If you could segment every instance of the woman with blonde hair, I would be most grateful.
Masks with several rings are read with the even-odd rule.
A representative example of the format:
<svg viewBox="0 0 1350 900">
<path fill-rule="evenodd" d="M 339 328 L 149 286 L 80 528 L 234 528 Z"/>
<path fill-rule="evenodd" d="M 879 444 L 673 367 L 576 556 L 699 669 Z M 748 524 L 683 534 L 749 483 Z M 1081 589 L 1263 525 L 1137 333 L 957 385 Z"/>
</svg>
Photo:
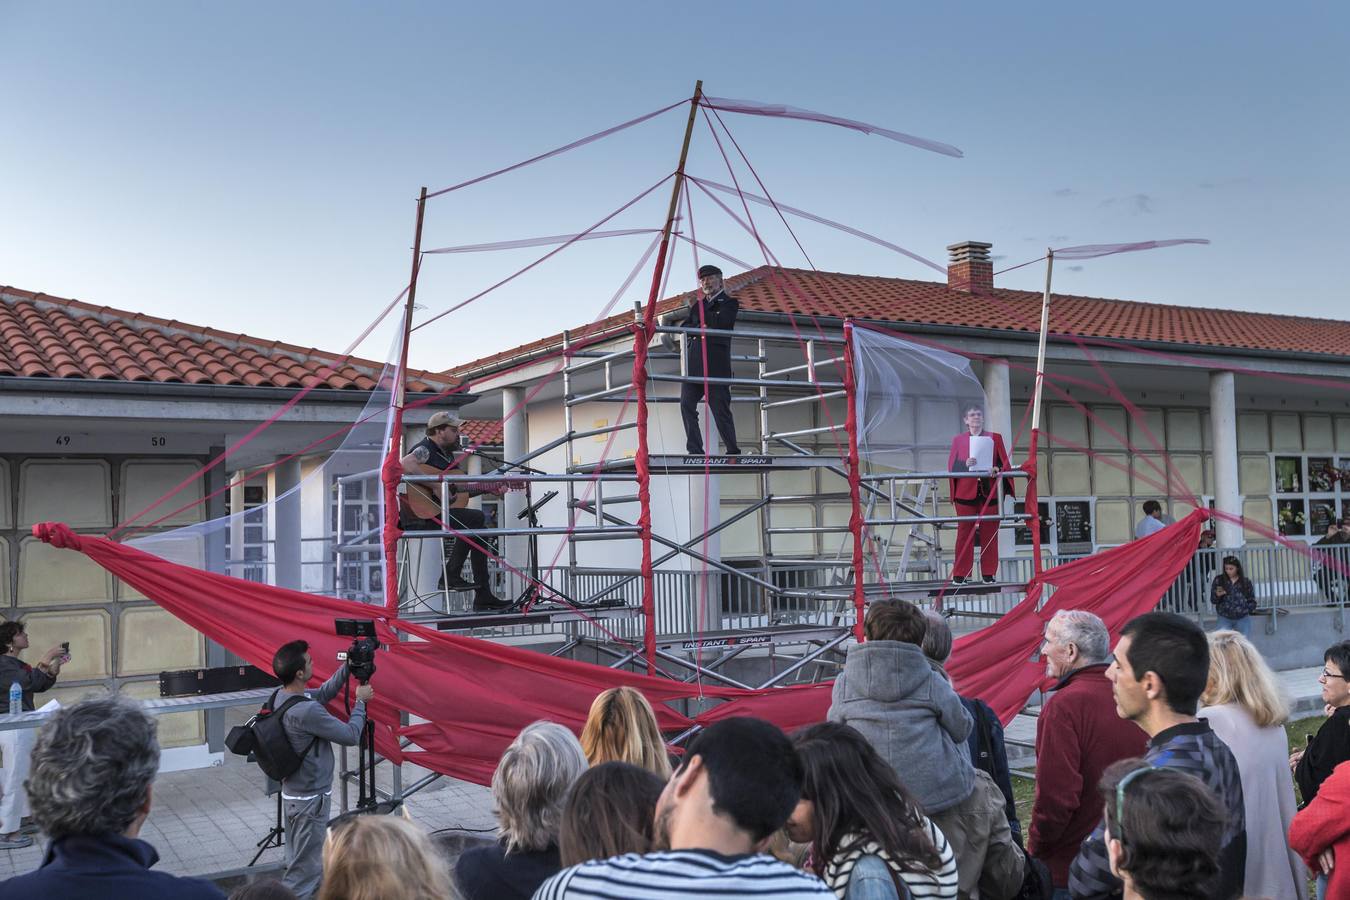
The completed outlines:
<svg viewBox="0 0 1350 900">
<path fill-rule="evenodd" d="M 592 766 L 611 761 L 626 762 L 646 769 L 664 780 L 671 776 L 671 767 L 653 709 L 646 697 L 633 688 L 625 686 L 602 691 L 594 700 L 580 738 L 583 750 Z"/>
<path fill-rule="evenodd" d="M 1208 682 L 1201 699 L 1202 707 L 1198 714 L 1229 747 L 1238 765 L 1244 801 L 1247 839 L 1244 891 L 1245 895 L 1306 899 L 1306 872 L 1299 856 L 1289 849 L 1285 838 L 1296 809 L 1293 782 L 1287 763 L 1287 739 L 1283 726 L 1289 715 L 1289 707 L 1276 682 L 1274 674 L 1251 642 L 1237 631 L 1226 630 L 1209 633 L 1210 663 Z"/>
<path fill-rule="evenodd" d="M 408 900 L 443 900 L 454 896 L 447 863 L 438 855 L 425 832 L 400 816 L 354 816 L 330 829 L 323 848 L 323 877 L 318 900 L 382 900 L 393 896 Z"/>
</svg>

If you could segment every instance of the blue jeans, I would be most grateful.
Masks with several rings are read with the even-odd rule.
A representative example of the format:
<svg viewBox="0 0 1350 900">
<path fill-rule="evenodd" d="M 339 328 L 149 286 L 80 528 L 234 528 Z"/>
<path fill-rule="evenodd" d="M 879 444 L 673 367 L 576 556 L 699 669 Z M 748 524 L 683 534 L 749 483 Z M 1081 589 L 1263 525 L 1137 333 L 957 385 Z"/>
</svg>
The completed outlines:
<svg viewBox="0 0 1350 900">
<path fill-rule="evenodd" d="M 1249 638 L 1251 634 L 1251 616 L 1249 615 L 1234 619 L 1230 619 L 1220 615 L 1218 618 L 1217 630 L 1231 630 L 1236 631 Z"/>
<path fill-rule="evenodd" d="M 867 855 L 859 859 L 850 876 L 845 900 L 910 900 L 908 891 L 902 896 L 898 895 L 895 887 L 896 881 L 892 878 L 888 868 L 879 856 Z"/>
<path fill-rule="evenodd" d="M 1072 896 L 1068 888 L 1055 888 L 1054 892 L 1052 896 L 1052 900 L 1072 900 Z"/>
</svg>

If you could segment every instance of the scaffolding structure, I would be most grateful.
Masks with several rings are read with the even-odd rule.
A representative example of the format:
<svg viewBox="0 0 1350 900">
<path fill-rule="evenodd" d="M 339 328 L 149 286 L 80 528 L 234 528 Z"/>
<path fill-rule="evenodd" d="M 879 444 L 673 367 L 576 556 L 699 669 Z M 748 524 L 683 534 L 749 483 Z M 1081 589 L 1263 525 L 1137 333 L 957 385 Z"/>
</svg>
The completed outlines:
<svg viewBox="0 0 1350 900">
<path fill-rule="evenodd" d="M 553 637 L 555 655 L 586 655 L 615 667 L 644 668 L 690 681 L 705 678 L 732 686 L 761 688 L 793 680 L 817 680 L 832 674 L 850 637 L 860 636 L 863 609 L 875 599 L 928 601 L 949 614 L 989 619 L 1023 590 L 1020 583 L 952 585 L 944 576 L 943 533 L 962 521 L 1020 524 L 1025 515 L 1002 512 L 1002 479 L 1027 475 L 1016 469 L 992 479 L 998 494 L 987 515 L 943 515 L 939 498 L 942 479 L 991 478 L 988 472 L 874 470 L 858 453 L 856 426 L 850 427 L 854 385 L 849 372 L 850 332 L 802 338 L 793 331 L 755 326 L 719 333 L 741 351 L 733 361 L 754 366 L 754 376 L 707 378 L 688 374 L 685 342 L 704 330 L 660 324 L 645 329 L 639 309 L 631 326 L 633 344 L 573 353 L 566 333 L 561 377 L 563 434 L 486 474 L 404 475 L 402 481 L 437 488 L 444 523 L 457 487 L 498 483 L 556 486 L 566 499 L 566 524 L 405 532 L 401 539 L 400 589 L 405 611 L 417 599 L 425 610 L 408 616 L 441 628 L 489 638 Z M 608 440 L 620 433 L 651 427 L 647 416 L 579 430 L 576 411 L 589 403 L 625 404 L 638 392 L 647 404 L 676 403 L 680 384 L 703 382 L 728 385 L 733 404 L 754 406 L 759 427 L 757 450 L 739 456 L 654 454 L 581 462 L 581 441 Z M 534 540 L 551 535 L 565 540 L 566 563 L 543 574 L 511 570 L 507 585 L 526 584 L 513 609 L 503 613 L 475 613 L 456 607 L 455 594 L 439 589 L 433 604 L 416 595 L 409 548 L 419 542 L 466 539 L 489 548 L 509 536 Z M 706 527 L 682 539 L 650 527 L 652 494 L 640 486 L 673 476 L 713 476 L 753 474 L 760 495 L 729 516 L 709 515 Z M 732 564 L 704 551 L 705 541 L 748 519 L 762 534 L 758 565 Z M 581 544 L 613 541 L 644 543 L 646 565 L 586 567 L 578 557 Z M 848 522 L 777 525 L 773 510 L 802 505 L 848 509 Z M 770 656 L 769 671 L 758 683 L 747 683 L 724 672 L 727 663 L 753 649 Z M 835 554 L 779 551 L 785 539 L 840 540 Z M 775 493 L 775 475 L 808 473 L 817 490 Z M 340 554 L 370 551 L 373 533 L 336 535 Z M 543 471 L 532 466 L 559 449 L 568 463 L 563 471 Z M 659 390 L 639 392 L 632 376 L 635 358 L 644 360 L 638 377 Z M 344 478 L 378 480 L 378 471 Z M 814 423 L 802 428 L 802 409 Z M 671 570 L 681 560 L 694 568 Z"/>
<path fill-rule="evenodd" d="M 561 652 L 609 656 L 614 667 L 637 666 L 655 675 L 661 661 L 679 666 L 686 681 L 705 677 L 734 684 L 720 668 L 752 646 L 791 647 L 787 669 L 773 671 L 761 687 L 794 675 L 818 677 L 850 635 L 861 641 L 866 603 L 878 598 L 947 599 L 1020 592 L 1020 583 L 953 587 L 942 579 L 941 529 L 975 520 L 1001 525 L 1022 519 L 1003 510 L 1003 477 L 996 478 L 992 510 L 971 516 L 943 515 L 938 506 L 938 482 L 944 478 L 990 477 L 990 472 L 871 471 L 860 454 L 852 321 L 846 321 L 840 335 L 750 327 L 731 331 L 680 327 L 658 320 L 656 313 L 686 180 L 685 170 L 698 109 L 704 100 L 701 80 L 695 84 L 645 305 L 639 303 L 629 327 L 633 340 L 575 347 L 569 334 L 562 335 L 562 435 L 487 475 L 402 476 L 403 484 L 437 485 L 444 529 L 401 534 L 399 560 L 386 557 L 385 610 L 405 612 L 407 595 L 418 593 L 408 551 L 411 543 L 454 537 L 486 550 L 491 542 L 524 536 L 531 545 L 530 572 L 511 571 L 527 581 L 511 610 L 518 628 L 561 629 Z M 689 384 L 726 387 L 732 403 L 757 405 L 760 451 L 753 455 L 663 455 L 651 453 L 649 405 L 680 402 L 668 389 Z M 525 484 L 556 483 L 566 494 L 566 524 L 467 529 L 445 528 L 456 483 L 525 480 Z M 725 520 L 705 479 L 703 527 L 684 540 L 653 528 L 652 479 L 757 473 L 760 496 Z M 419 197 L 391 431 L 385 469 L 401 456 L 403 391 L 428 191 Z M 754 346 L 753 352 L 732 360 L 756 364 L 756 377 L 690 375 L 688 340 L 706 336 Z M 762 537 L 757 571 L 729 564 L 705 549 L 710 538 L 754 515 Z M 638 541 L 640 564 L 608 567 L 601 573 L 580 565 L 579 546 L 587 542 Z M 450 617 L 451 596 L 443 590 L 440 611 L 416 596 L 439 626 L 486 636 L 506 636 L 508 618 Z M 683 621 L 656 602 L 662 565 L 691 560 Z M 848 510 L 848 522 L 777 525 L 770 511 L 798 504 L 833 503 Z M 633 457 L 582 464 L 576 442 L 593 437 L 607 443 L 631 429 L 637 438 Z M 584 405 L 634 402 L 635 419 L 578 430 L 574 412 Z M 802 559 L 776 553 L 786 537 L 840 538 L 840 550 L 822 566 L 819 552 Z M 568 560 L 560 578 L 538 574 L 537 540 L 550 534 L 563 537 Z M 398 538 L 396 480 L 367 472 L 386 499 L 381 544 L 387 548 Z M 775 495 L 774 475 L 812 471 L 812 491 Z M 373 533 L 347 536 L 338 522 L 338 569 L 346 553 L 370 553 Z M 721 586 L 744 591 L 753 601 L 726 622 Z M 814 412 L 810 427 L 782 425 L 779 416 L 807 407 Z M 560 447 L 566 460 L 551 473 L 528 465 Z M 837 490 L 823 491 L 817 478 L 838 478 Z M 800 357 L 781 350 L 800 346 Z M 682 632 L 686 640 L 662 641 Z"/>
</svg>

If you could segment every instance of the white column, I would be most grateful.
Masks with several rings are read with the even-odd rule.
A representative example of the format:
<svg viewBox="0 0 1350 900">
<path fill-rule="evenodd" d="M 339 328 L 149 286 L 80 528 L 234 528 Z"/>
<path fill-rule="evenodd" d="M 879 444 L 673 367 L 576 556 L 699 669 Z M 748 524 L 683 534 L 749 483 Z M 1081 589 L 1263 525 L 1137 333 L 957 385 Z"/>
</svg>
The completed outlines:
<svg viewBox="0 0 1350 900">
<path fill-rule="evenodd" d="M 992 358 L 984 362 L 982 383 L 985 394 L 985 422 L 987 430 L 1002 435 L 1011 458 L 1014 439 L 1012 419 L 1010 373 L 1008 359 Z M 1009 559 L 1016 554 L 1014 530 L 1010 525 L 999 529 L 998 544 L 1000 559 Z M 1015 482 L 1020 498 L 1025 482 L 1024 478 Z M 1011 460 L 1015 465 L 1019 460 Z"/>
<path fill-rule="evenodd" d="M 1242 514 L 1241 501 L 1238 477 L 1237 426 L 1235 399 L 1234 373 L 1229 371 L 1214 371 L 1210 373 L 1211 431 L 1211 445 L 1213 460 L 1215 506 L 1217 510 L 1239 518 Z M 1216 524 L 1217 546 L 1224 549 L 1241 547 L 1245 543 L 1244 532 L 1239 524 L 1219 519 Z"/>
<path fill-rule="evenodd" d="M 300 459 L 294 458 L 280 462 L 274 470 L 276 503 L 275 508 L 275 529 L 273 551 L 276 586 L 298 590 L 302 588 L 301 577 L 301 517 L 300 490 L 294 490 L 300 483 Z M 290 496 L 281 499 L 289 490 Z"/>
<path fill-rule="evenodd" d="M 999 358 L 985 360 L 982 383 L 986 398 L 986 428 L 1003 436 L 1010 451 L 1014 435 L 1012 430 L 1011 391 L 1008 360 Z"/>
<path fill-rule="evenodd" d="M 502 391 L 503 457 L 508 463 L 520 460 L 529 453 L 528 421 L 525 405 L 526 390 L 522 387 L 507 387 Z M 498 527 L 513 528 L 529 524 L 516 518 L 526 507 L 526 493 L 522 491 L 512 491 L 503 494 L 502 517 Z M 519 571 L 528 571 L 528 536 L 510 536 L 503 538 L 503 556 L 510 565 Z M 531 489 L 538 491 L 540 496 L 553 486 L 545 484 L 534 484 Z M 523 588 L 524 584 L 514 587 L 517 592 Z"/>
<path fill-rule="evenodd" d="M 718 630 L 722 627 L 721 570 L 687 556 L 681 556 L 686 567 L 700 574 L 690 580 L 692 590 L 691 607 L 696 618 L 690 625 L 701 624 L 704 631 Z M 715 474 L 688 476 L 689 508 L 689 534 L 692 538 L 720 524 L 720 476 Z M 698 542 L 693 549 L 713 560 L 721 561 L 720 543 L 722 536 L 718 533 Z M 671 476 L 655 476 L 653 480 L 653 499 L 660 496 L 657 479 Z"/>
<path fill-rule="evenodd" d="M 245 484 L 242 479 L 246 473 L 240 470 L 230 473 L 229 502 L 231 513 L 229 524 L 229 557 L 231 561 L 225 570 L 225 574 L 239 578 L 244 577 L 244 568 L 242 562 L 244 555 L 244 532 Z"/>
</svg>

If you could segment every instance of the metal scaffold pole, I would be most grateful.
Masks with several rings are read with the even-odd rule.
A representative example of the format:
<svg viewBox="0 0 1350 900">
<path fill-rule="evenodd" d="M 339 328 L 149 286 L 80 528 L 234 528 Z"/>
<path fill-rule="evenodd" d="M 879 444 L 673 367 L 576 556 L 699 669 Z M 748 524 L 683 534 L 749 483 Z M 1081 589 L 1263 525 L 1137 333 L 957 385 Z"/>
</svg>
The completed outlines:
<svg viewBox="0 0 1350 900">
<path fill-rule="evenodd" d="M 672 195 L 659 246 L 648 299 L 642 321 L 634 323 L 634 354 L 633 377 L 636 395 L 637 447 L 635 457 L 640 509 L 638 523 L 641 546 L 642 602 L 644 617 L 644 652 L 648 674 L 655 674 L 655 582 L 652 558 L 652 520 L 650 504 L 650 456 L 648 440 L 647 381 L 647 353 L 655 324 L 655 314 L 675 218 L 684 184 L 684 172 L 698 107 L 702 96 L 702 80 L 696 83 L 672 190 Z"/>
<path fill-rule="evenodd" d="M 395 374 L 395 382 L 391 387 L 391 423 L 388 448 L 382 476 L 384 491 L 384 524 L 383 535 L 385 567 L 385 610 L 391 616 L 398 612 L 399 594 L 396 544 L 399 536 L 397 491 L 400 472 L 395 472 L 395 466 L 402 455 L 402 423 L 407 381 L 406 374 L 412 318 L 415 305 L 417 282 L 420 266 L 420 251 L 428 189 L 422 187 L 418 197 L 411 272 L 403 319 L 399 364 Z"/>
<path fill-rule="evenodd" d="M 848 455 L 847 466 L 850 504 L 850 529 L 853 539 L 852 566 L 854 580 L 853 597 L 856 619 L 854 627 L 854 637 L 861 643 L 864 638 L 863 632 L 865 609 L 863 554 L 864 526 L 861 502 L 861 481 L 856 394 L 853 347 L 853 322 L 847 319 L 844 324 L 844 376 L 847 404 L 846 426 L 848 443 Z"/>
</svg>

